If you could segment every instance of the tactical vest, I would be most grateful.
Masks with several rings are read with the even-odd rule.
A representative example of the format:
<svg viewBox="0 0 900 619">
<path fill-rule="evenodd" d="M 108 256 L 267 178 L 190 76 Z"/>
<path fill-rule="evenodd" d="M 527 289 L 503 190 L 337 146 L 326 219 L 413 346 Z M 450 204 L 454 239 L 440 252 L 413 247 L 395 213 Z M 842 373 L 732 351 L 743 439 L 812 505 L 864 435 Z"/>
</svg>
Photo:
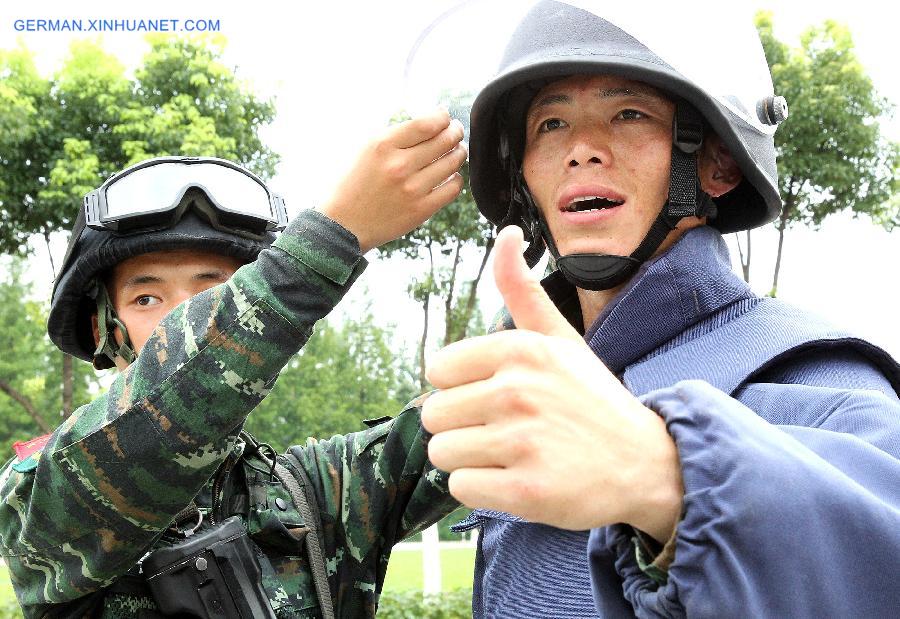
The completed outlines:
<svg viewBox="0 0 900 619">
<path fill-rule="evenodd" d="M 625 384 L 632 393 L 639 394 L 670 386 L 681 380 L 696 379 L 703 380 L 727 394 L 732 394 L 753 377 L 767 370 L 813 350 L 853 350 L 873 362 L 886 377 L 896 392 L 900 393 L 900 365 L 884 350 L 866 341 L 814 318 L 810 314 L 776 299 L 764 298 L 739 317 L 685 343 L 638 362 L 626 368 L 623 378 Z"/>
<path fill-rule="evenodd" d="M 256 545 L 260 543 L 283 548 L 287 554 L 304 554 L 315 586 L 318 607 L 311 616 L 334 619 L 334 605 L 327 578 L 321 519 L 311 482 L 301 464 L 289 453 L 283 456 L 267 457 L 256 439 L 246 431 L 240 435 L 246 447 L 239 457 L 226 459 L 214 475 L 212 485 L 212 513 L 246 513 L 248 517 L 242 519 L 242 525 L 249 531 L 263 581 L 267 581 L 269 588 L 280 586 L 270 563 Z M 140 566 L 136 565 L 108 587 L 85 597 L 77 608 L 68 607 L 65 615 L 112 617 L 116 619 L 159 619 L 176 616 L 160 612 Z M 175 517 L 172 526 L 180 529 L 199 512 L 193 503 Z M 275 609 L 276 613 L 265 616 L 306 616 L 284 609 L 287 615 Z"/>
</svg>

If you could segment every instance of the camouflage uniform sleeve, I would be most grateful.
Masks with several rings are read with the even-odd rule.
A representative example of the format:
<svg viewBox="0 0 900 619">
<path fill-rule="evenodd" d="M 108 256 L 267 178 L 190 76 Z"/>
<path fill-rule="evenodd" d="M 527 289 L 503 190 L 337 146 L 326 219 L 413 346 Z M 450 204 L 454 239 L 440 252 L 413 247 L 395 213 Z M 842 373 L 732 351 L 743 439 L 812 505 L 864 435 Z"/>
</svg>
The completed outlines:
<svg viewBox="0 0 900 619">
<path fill-rule="evenodd" d="M 397 417 L 368 430 L 323 441 L 309 439 L 306 445 L 292 447 L 289 451 L 293 462 L 303 467 L 314 486 L 322 521 L 328 575 L 337 616 L 373 617 L 383 583 L 392 545 L 436 522 L 460 505 L 447 491 L 448 474 L 435 468 L 427 458 L 427 446 L 430 436 L 420 423 L 420 412 L 427 394 L 410 403 Z"/>
<path fill-rule="evenodd" d="M 130 368 L 118 376 L 108 393 L 80 408 L 55 431 L 31 471 L 9 462 L 0 475 L 0 549 L 23 607 L 76 599 L 109 583 L 133 565 L 178 512 L 189 503 L 233 447 L 246 416 L 269 391 L 284 364 L 308 340 L 313 324 L 331 310 L 365 267 L 355 236 L 316 211 L 304 211 L 292 222 L 271 248 L 262 252 L 256 262 L 240 268 L 229 281 L 192 298 L 165 317 Z"/>
</svg>

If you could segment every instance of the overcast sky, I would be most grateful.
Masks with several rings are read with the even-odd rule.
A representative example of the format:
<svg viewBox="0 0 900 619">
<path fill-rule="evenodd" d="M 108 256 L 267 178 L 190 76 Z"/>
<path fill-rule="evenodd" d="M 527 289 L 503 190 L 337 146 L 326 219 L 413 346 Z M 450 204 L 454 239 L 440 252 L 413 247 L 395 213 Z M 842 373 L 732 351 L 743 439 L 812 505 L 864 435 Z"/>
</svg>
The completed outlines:
<svg viewBox="0 0 900 619">
<path fill-rule="evenodd" d="M 232 6 L 209 2 L 173 2 L 165 0 L 149 3 L 96 2 L 4 2 L 0 10 L 0 48 L 12 48 L 18 38 L 38 53 L 39 69 L 48 75 L 60 66 L 71 40 L 81 35 L 65 33 L 16 33 L 14 19 L 102 19 L 133 18 L 218 20 L 228 41 L 225 60 L 254 91 L 277 99 L 276 123 L 264 130 L 263 139 L 283 157 L 272 186 L 285 195 L 292 213 L 321 201 L 367 137 L 378 131 L 397 110 L 409 107 L 412 98 L 403 78 L 407 55 L 420 34 L 436 17 L 456 3 L 442 0 L 384 0 L 380 2 L 292 3 L 259 1 Z M 835 215 L 817 233 L 800 228 L 788 231 L 779 288 L 779 297 L 815 310 L 841 325 L 851 327 L 900 357 L 900 330 L 896 326 L 900 230 L 889 234 L 864 220 Z M 861 1 L 776 2 L 757 0 L 749 5 L 772 10 L 778 36 L 793 44 L 802 30 L 829 17 L 847 24 L 854 36 L 858 55 L 880 92 L 896 103 L 900 102 L 900 81 L 896 67 L 898 51 L 895 20 L 886 18 L 883 2 Z M 377 261 L 371 256 L 373 263 L 346 303 L 347 308 L 370 299 L 380 320 L 396 322 L 411 347 L 421 328 L 419 308 L 406 298 L 405 285 L 410 265 Z M 480 24 L 467 20 L 447 49 L 446 56 L 475 76 L 492 69 L 494 61 L 485 51 L 505 24 L 496 11 Z M 770 288 L 777 235 L 769 228 L 754 233 L 753 287 L 761 294 Z M 140 33 L 108 33 L 103 36 L 103 46 L 132 68 L 148 48 Z M 491 314 L 501 302 L 487 277 L 481 296 L 484 313 Z M 38 282 L 51 281 L 44 250 L 38 254 L 33 271 Z M 888 127 L 889 136 L 900 141 L 900 122 L 896 118 Z M 715 26 L 704 22 L 695 4 L 687 3 L 697 12 L 698 31 Z M 475 271 L 479 256 L 468 256 L 466 267 Z M 652 15 L 647 2 L 635 5 Z M 65 248 L 56 247 L 57 261 Z"/>
</svg>

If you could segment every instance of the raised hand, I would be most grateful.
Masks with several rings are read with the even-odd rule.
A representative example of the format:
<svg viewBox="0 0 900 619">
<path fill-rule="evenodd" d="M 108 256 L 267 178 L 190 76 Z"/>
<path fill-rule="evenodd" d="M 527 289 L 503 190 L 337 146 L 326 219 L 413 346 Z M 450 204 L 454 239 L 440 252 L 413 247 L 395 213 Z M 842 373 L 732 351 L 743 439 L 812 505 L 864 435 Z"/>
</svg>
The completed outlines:
<svg viewBox="0 0 900 619">
<path fill-rule="evenodd" d="M 368 144 L 359 155 L 354 165 L 337 187 L 331 198 L 316 208 L 356 235 L 363 252 L 400 237 L 420 225 L 459 194 L 464 181 L 458 171 L 466 159 L 467 149 L 461 141 L 464 134 L 462 125 L 442 109 L 431 114 L 421 116 L 391 127 L 382 135 Z"/>
<path fill-rule="evenodd" d="M 450 492 L 465 505 L 511 512 L 530 520 L 570 529 L 586 529 L 624 521 L 665 542 L 680 515 L 683 492 L 677 450 L 659 415 L 643 406 L 604 366 L 557 309 L 528 271 L 521 254 L 522 231 L 512 226 L 501 231 L 496 243 L 494 270 L 496 281 L 517 329 L 454 343 L 433 355 L 426 376 L 439 390 L 425 402 L 422 417 L 424 426 L 433 434 L 428 453 L 435 466 L 450 472 Z"/>
</svg>

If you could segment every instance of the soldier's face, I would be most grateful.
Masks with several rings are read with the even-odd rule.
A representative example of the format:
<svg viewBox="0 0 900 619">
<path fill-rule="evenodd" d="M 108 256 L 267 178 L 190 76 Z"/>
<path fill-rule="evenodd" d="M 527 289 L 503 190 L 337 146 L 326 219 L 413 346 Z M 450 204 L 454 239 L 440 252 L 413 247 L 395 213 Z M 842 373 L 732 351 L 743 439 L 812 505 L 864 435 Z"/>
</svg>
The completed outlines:
<svg viewBox="0 0 900 619">
<path fill-rule="evenodd" d="M 577 75 L 549 84 L 536 95 L 527 113 L 523 174 L 530 191 L 543 215 L 561 255 L 584 252 L 627 255 L 633 252 L 647 232 L 667 199 L 672 143 L 672 125 L 675 106 L 670 100 L 649 85 L 615 76 Z M 689 217 L 678 225 L 683 230 L 702 221 Z"/>
<path fill-rule="evenodd" d="M 210 252 L 187 250 L 176 250 L 149 253 L 131 258 L 117 265 L 113 270 L 107 284 L 109 295 L 116 313 L 126 326 L 134 351 L 139 353 L 155 328 L 166 314 L 191 297 L 215 285 L 225 282 L 242 264 L 238 259 Z M 124 368 L 124 361 L 116 360 L 120 370 Z M 117 341 L 121 342 L 121 334 L 116 332 Z"/>
</svg>

